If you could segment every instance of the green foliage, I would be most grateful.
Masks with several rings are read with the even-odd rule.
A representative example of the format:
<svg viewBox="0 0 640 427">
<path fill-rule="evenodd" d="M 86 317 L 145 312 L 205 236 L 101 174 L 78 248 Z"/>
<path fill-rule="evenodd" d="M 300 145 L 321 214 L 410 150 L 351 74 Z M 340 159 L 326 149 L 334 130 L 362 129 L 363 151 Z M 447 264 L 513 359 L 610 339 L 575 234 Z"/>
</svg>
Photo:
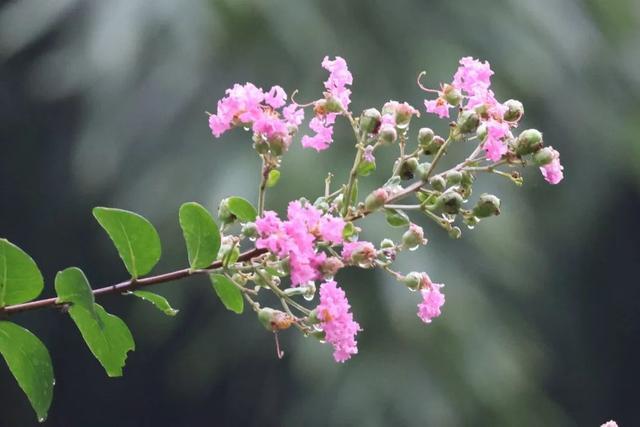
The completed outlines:
<svg viewBox="0 0 640 427">
<path fill-rule="evenodd" d="M 194 202 L 182 204 L 179 213 L 179 221 L 182 229 L 188 252 L 189 263 L 192 269 L 205 268 L 215 261 L 219 251 L 221 242 L 220 232 L 209 211 L 199 204 Z"/>
<path fill-rule="evenodd" d="M 109 314 L 99 305 L 94 302 L 94 297 L 87 278 L 79 268 L 71 267 L 57 274 L 55 280 L 55 289 L 61 302 L 70 303 L 69 313 L 91 351 L 102 365 L 110 377 L 121 376 L 128 351 L 135 349 L 134 340 L 127 326 L 119 317 Z"/>
<path fill-rule="evenodd" d="M 175 316 L 179 311 L 179 310 L 172 308 L 167 299 L 164 297 L 155 293 L 147 291 L 135 291 L 131 293 L 131 294 L 151 303 L 159 310 L 165 314 L 169 316 Z"/>
<path fill-rule="evenodd" d="M 369 175 L 376 170 L 376 164 L 372 162 L 361 162 L 358 166 L 357 172 L 359 176 L 367 176 Z"/>
<path fill-rule="evenodd" d="M 227 199 L 228 207 L 229 211 L 237 218 L 242 222 L 253 222 L 257 217 L 257 211 L 250 202 L 243 198 L 239 197 L 230 197 Z"/>
<path fill-rule="evenodd" d="M 153 225 L 145 218 L 135 213 L 125 210 L 101 207 L 97 207 L 92 210 L 94 216 L 110 237 L 131 276 L 135 279 L 150 272 L 160 259 L 161 253 L 161 245 L 159 236 Z"/>
<path fill-rule="evenodd" d="M 28 398 L 40 422 L 45 420 L 53 397 L 54 377 L 51 359 L 45 346 L 38 338 L 29 331 L 13 323 L 6 321 L 0 321 L 0 352 L 4 358 L 11 372 Z"/>
<path fill-rule="evenodd" d="M 404 211 L 393 209 L 385 209 L 386 220 L 388 224 L 394 227 L 401 227 L 406 226 L 410 224 L 410 219 Z"/>
<path fill-rule="evenodd" d="M 274 169 L 270 171 L 267 178 L 266 185 L 269 188 L 274 187 L 278 183 L 281 174 L 279 170 L 275 169 Z"/>
<path fill-rule="evenodd" d="M 43 288 L 43 278 L 36 264 L 31 257 L 19 248 L 5 239 L 0 239 L 0 308 L 8 305 L 17 304 L 29 301 L 37 297 L 41 292 Z"/>
<path fill-rule="evenodd" d="M 227 309 L 241 315 L 244 308 L 244 301 L 240 289 L 227 277 L 221 274 L 211 274 L 210 277 L 215 291 L 218 296 Z"/>
</svg>

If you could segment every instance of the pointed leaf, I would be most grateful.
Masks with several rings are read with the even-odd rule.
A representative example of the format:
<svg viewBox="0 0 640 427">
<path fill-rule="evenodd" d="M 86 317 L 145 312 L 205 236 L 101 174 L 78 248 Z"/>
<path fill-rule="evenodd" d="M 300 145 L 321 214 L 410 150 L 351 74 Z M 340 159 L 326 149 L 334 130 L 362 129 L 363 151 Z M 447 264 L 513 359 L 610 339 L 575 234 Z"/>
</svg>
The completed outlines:
<svg viewBox="0 0 640 427">
<path fill-rule="evenodd" d="M 135 279 L 150 272 L 160 259 L 161 253 L 161 245 L 159 236 L 153 225 L 145 218 L 135 213 L 119 209 L 97 207 L 92 210 L 94 216 L 110 237 L 130 274 Z"/>
<path fill-rule="evenodd" d="M 42 275 L 33 259 L 18 247 L 5 239 L 0 239 L 0 308 L 8 305 L 24 303 L 35 298 L 41 293 L 44 284 Z"/>
<path fill-rule="evenodd" d="M 69 313 L 82 335 L 90 350 L 102 365 L 110 377 L 121 376 L 123 367 L 126 360 L 128 351 L 135 349 L 135 344 L 130 331 L 126 325 L 119 317 L 109 314 L 99 305 L 94 303 L 94 297 L 85 275 L 80 269 L 73 267 L 57 273 L 55 280 L 55 288 L 60 301 L 70 303 Z"/>
<path fill-rule="evenodd" d="M 242 222 L 254 222 L 257 216 L 257 212 L 253 205 L 244 198 L 236 197 L 230 197 L 227 199 L 228 207 L 229 211 Z"/>
<path fill-rule="evenodd" d="M 145 291 L 135 291 L 131 294 L 151 303 L 158 309 L 168 316 L 174 316 L 180 311 L 171 307 L 167 299 L 160 295 L 151 292 Z"/>
<path fill-rule="evenodd" d="M 11 372 L 16 379 L 20 387 L 26 394 L 40 422 L 45 421 L 53 396 L 54 376 L 50 355 L 42 342 L 28 330 L 8 321 L 0 321 L 0 352 L 4 358 Z"/>
<path fill-rule="evenodd" d="M 227 277 L 221 274 L 211 274 L 210 277 L 215 291 L 218 296 L 227 309 L 241 315 L 244 308 L 244 302 L 242 294 L 239 288 Z"/>
<path fill-rule="evenodd" d="M 215 261 L 219 251 L 221 242 L 220 232 L 210 213 L 200 204 L 193 202 L 182 204 L 179 213 L 179 221 L 182 229 L 188 252 L 189 263 L 192 269 L 205 268 Z"/>
<path fill-rule="evenodd" d="M 385 209 L 386 219 L 388 224 L 394 227 L 399 227 L 406 226 L 410 224 L 410 219 L 404 211 L 393 209 Z"/>
</svg>

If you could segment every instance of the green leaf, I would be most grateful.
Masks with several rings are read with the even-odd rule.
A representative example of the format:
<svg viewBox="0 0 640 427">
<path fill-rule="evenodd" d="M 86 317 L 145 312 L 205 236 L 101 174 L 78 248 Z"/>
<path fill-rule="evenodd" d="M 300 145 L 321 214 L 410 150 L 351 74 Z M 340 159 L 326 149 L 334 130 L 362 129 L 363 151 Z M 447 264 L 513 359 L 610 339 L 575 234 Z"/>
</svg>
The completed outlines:
<svg viewBox="0 0 640 427">
<path fill-rule="evenodd" d="M 131 294 L 151 303 L 158 309 L 168 316 L 174 316 L 180 311 L 172 308 L 166 298 L 160 295 L 151 292 L 145 291 L 135 291 Z"/>
<path fill-rule="evenodd" d="M 8 305 L 24 303 L 37 297 L 42 291 L 44 284 L 42 275 L 33 259 L 18 247 L 5 239 L 0 239 L 0 308 Z"/>
<path fill-rule="evenodd" d="M 376 163 L 374 162 L 370 162 L 364 161 L 359 164 L 357 171 L 358 175 L 363 176 L 367 176 L 371 174 L 372 172 L 376 170 Z"/>
<path fill-rule="evenodd" d="M 351 199 L 350 201 L 351 205 L 355 206 L 357 204 L 358 194 L 358 181 L 357 177 L 354 181 L 351 194 Z"/>
<path fill-rule="evenodd" d="M 269 188 L 273 187 L 278 183 L 281 174 L 279 170 L 274 169 L 269 172 L 266 183 L 266 186 Z"/>
<path fill-rule="evenodd" d="M 160 259 L 161 253 L 161 245 L 159 236 L 153 225 L 145 218 L 135 213 L 119 209 L 97 207 L 92 210 L 94 216 L 110 237 L 130 274 L 135 279 L 150 272 Z"/>
<path fill-rule="evenodd" d="M 242 294 L 239 288 L 227 277 L 221 274 L 211 274 L 210 277 L 215 291 L 218 296 L 227 309 L 241 315 L 244 308 L 244 302 Z"/>
<path fill-rule="evenodd" d="M 11 372 L 16 379 L 20 387 L 24 391 L 37 415 L 38 421 L 42 422 L 46 420 L 48 410 L 52 401 L 54 382 L 54 377 L 51 359 L 47 349 L 41 341 L 29 331 L 13 323 L 6 321 L 0 321 L 0 352 L 4 358 Z"/>
<path fill-rule="evenodd" d="M 70 303 L 69 313 L 82 335 L 90 350 L 102 365 L 107 373 L 111 377 L 121 376 L 123 367 L 126 360 L 128 351 L 135 349 L 135 344 L 130 331 L 126 325 L 119 317 L 109 314 L 99 305 L 94 302 L 94 297 L 87 278 L 80 269 L 73 267 L 57 273 L 55 280 L 55 289 L 61 302 Z"/>
<path fill-rule="evenodd" d="M 182 204 L 179 213 L 179 221 L 182 229 L 188 252 L 189 263 L 192 269 L 205 268 L 215 261 L 219 251 L 221 242 L 220 232 L 210 213 L 200 204 L 193 202 Z"/>
<path fill-rule="evenodd" d="M 401 227 L 406 226 L 410 224 L 410 219 L 404 211 L 393 209 L 385 209 L 386 219 L 388 224 L 394 227 Z"/>
<path fill-rule="evenodd" d="M 228 207 L 229 211 L 242 222 L 251 222 L 255 221 L 257 216 L 257 212 L 253 205 L 245 199 L 238 197 L 230 197 L 227 199 Z"/>
</svg>

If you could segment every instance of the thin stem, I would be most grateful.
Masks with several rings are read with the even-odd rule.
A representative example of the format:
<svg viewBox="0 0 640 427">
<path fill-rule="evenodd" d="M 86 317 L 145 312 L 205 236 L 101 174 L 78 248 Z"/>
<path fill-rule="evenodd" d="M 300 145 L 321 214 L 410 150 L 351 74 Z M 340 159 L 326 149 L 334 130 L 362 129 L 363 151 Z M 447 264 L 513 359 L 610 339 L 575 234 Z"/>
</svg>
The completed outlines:
<svg viewBox="0 0 640 427">
<path fill-rule="evenodd" d="M 261 179 L 259 188 L 258 201 L 258 215 L 261 216 L 264 210 L 265 200 L 266 186 L 269 174 L 271 169 L 268 167 L 264 156 L 262 156 L 262 168 Z"/>
<path fill-rule="evenodd" d="M 420 205 L 410 205 L 390 204 L 385 204 L 384 207 L 387 208 L 391 209 L 410 210 L 419 210 L 423 207 Z"/>
<path fill-rule="evenodd" d="M 358 150 L 356 154 L 352 168 L 350 172 L 349 179 L 344 193 L 343 200 L 342 217 L 346 216 L 350 207 L 351 197 L 354 185 L 357 178 L 357 169 L 362 159 L 363 153 L 364 151 L 360 144 L 358 144 Z"/>
</svg>

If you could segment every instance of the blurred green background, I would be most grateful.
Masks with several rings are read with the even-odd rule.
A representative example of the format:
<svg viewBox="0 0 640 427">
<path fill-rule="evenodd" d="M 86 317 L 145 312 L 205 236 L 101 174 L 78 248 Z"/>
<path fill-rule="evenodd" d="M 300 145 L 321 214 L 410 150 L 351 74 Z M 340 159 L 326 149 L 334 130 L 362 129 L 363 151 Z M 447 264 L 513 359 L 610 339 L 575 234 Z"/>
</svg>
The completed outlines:
<svg viewBox="0 0 640 427">
<path fill-rule="evenodd" d="M 638 287 L 640 183 L 640 3 L 634 0 L 356 1 L 170 0 L 25 0 L 4 2 L 0 7 L 0 233 L 35 257 L 48 280 L 45 295 L 53 295 L 53 274 L 73 264 L 83 268 L 95 287 L 122 280 L 127 276 L 112 246 L 89 212 L 94 205 L 109 205 L 137 211 L 151 219 L 161 232 L 165 255 L 156 272 L 185 266 L 186 255 L 176 215 L 181 202 L 196 200 L 215 210 L 218 199 L 234 193 L 255 200 L 259 166 L 248 135 L 237 130 L 216 141 L 210 135 L 205 114 L 233 83 L 251 81 L 265 88 L 280 83 L 289 93 L 298 88 L 302 102 L 319 97 L 326 74 L 319 66 L 324 54 L 345 56 L 354 75 L 353 109 L 357 111 L 395 98 L 421 107 L 423 96 L 414 83 L 418 72 L 426 68 L 431 86 L 450 79 L 460 57 L 469 55 L 489 60 L 495 72 L 494 89 L 499 99 L 516 98 L 525 102 L 526 116 L 521 128 L 536 127 L 544 132 L 546 143 L 560 150 L 567 178 L 557 187 L 548 186 L 534 169 L 525 175 L 525 186 L 519 189 L 495 176 L 483 177 L 474 192 L 493 191 L 503 200 L 503 214 L 453 242 L 433 224 L 418 218 L 431 241 L 427 247 L 399 257 L 399 269 L 428 271 L 434 280 L 447 283 L 444 315 L 427 327 L 415 316 L 417 297 L 379 272 L 342 272 L 338 277 L 364 330 L 359 336 L 360 354 L 342 366 L 333 362 L 330 348 L 291 332 L 281 334 L 286 358 L 277 360 L 272 337 L 249 314 L 239 317 L 223 310 L 205 279 L 156 287 L 182 312 L 170 319 L 144 304 L 121 296 L 101 299 L 107 309 L 126 318 L 136 339 L 137 350 L 130 354 L 123 379 L 107 379 L 68 318 L 53 311 L 28 312 L 14 318 L 40 335 L 51 351 L 58 382 L 47 426 L 193 426 L 197 425 L 290 426 L 596 426 L 613 417 L 624 427 L 640 425 L 637 385 L 640 378 L 640 291 Z M 344 179 L 352 158 L 352 141 L 343 123 L 330 150 L 317 154 L 295 144 L 286 156 L 281 182 L 268 198 L 268 208 L 282 211 L 289 199 L 319 195 L 327 170 Z M 27 401 L 4 366 L 0 370 L 0 426 L 37 425 Z M 373 241 L 398 233 L 372 218 L 363 237 Z M 381 172 L 360 185 L 365 189 L 384 182 Z M 446 125 L 423 115 L 420 124 Z"/>
</svg>

